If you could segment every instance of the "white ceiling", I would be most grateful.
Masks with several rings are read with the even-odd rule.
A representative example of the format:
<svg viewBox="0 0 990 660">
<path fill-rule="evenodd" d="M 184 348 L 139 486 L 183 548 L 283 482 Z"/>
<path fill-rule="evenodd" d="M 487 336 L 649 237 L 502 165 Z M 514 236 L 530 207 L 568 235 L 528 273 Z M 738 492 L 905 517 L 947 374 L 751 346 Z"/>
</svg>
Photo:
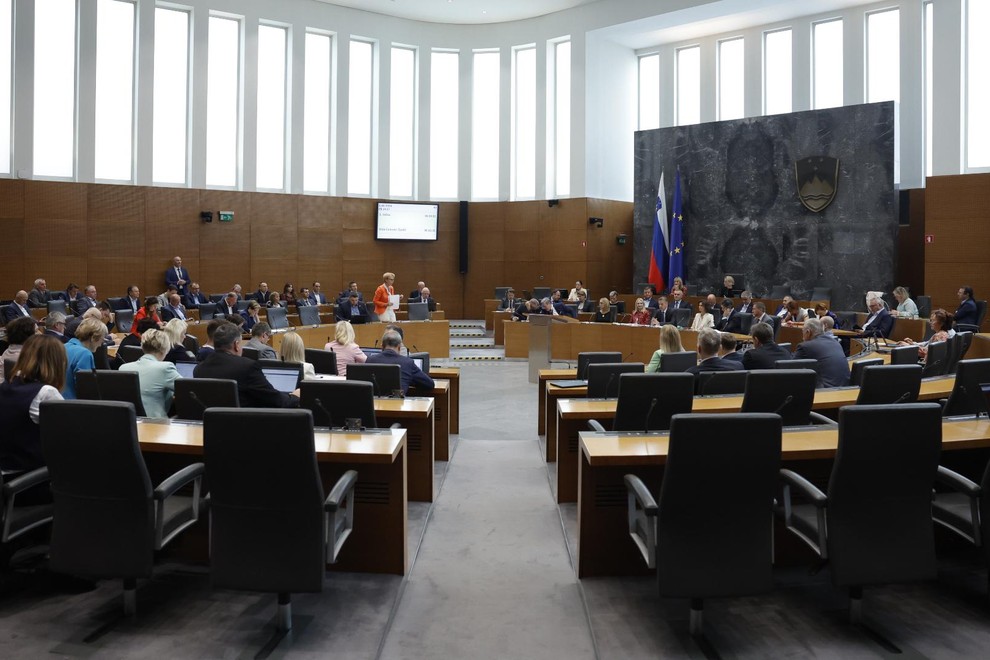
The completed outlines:
<svg viewBox="0 0 990 660">
<path fill-rule="evenodd" d="M 591 3 L 598 0 L 316 0 L 321 2 L 408 19 L 429 22 L 453 24 L 475 24 L 496 23 L 528 19 Z"/>
</svg>

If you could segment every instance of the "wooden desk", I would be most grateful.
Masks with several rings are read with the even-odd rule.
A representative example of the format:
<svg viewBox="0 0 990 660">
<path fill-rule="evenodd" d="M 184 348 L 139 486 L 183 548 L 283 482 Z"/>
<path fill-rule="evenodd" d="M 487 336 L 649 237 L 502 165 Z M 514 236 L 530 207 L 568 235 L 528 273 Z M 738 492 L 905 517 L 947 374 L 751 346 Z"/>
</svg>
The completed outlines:
<svg viewBox="0 0 990 660">
<path fill-rule="evenodd" d="M 450 410 L 450 381 L 436 379 L 434 389 L 423 389 L 411 387 L 409 391 L 409 397 L 420 397 L 433 399 L 434 405 L 434 460 L 440 460 L 445 461 L 449 460 Z M 378 411 L 376 406 L 376 416 Z"/>
<path fill-rule="evenodd" d="M 586 429 L 588 420 L 595 419 L 608 428 L 614 418 L 617 399 L 560 399 L 557 403 L 558 412 L 556 445 L 557 471 L 557 503 L 573 502 L 577 500 L 578 482 L 578 454 L 579 434 Z M 846 405 L 854 404 L 859 393 L 859 387 L 840 388 L 816 390 L 813 409 L 817 411 L 834 410 Z M 743 395 L 732 396 L 722 396 L 694 397 L 692 412 L 701 413 L 723 413 L 740 412 Z M 952 390 L 955 380 L 953 375 L 941 378 L 923 381 L 919 395 L 919 401 L 936 400 L 947 397 Z M 547 439 L 548 445 L 551 441 L 549 433 Z"/>
<path fill-rule="evenodd" d="M 549 380 L 568 380 L 576 378 L 577 370 L 568 368 L 569 369 L 544 369 L 539 371 L 538 384 L 538 434 L 542 435 L 546 434 L 548 421 L 547 418 L 547 402 L 546 393 Z M 547 460 L 555 460 L 547 457 Z"/>
<path fill-rule="evenodd" d="M 493 330 L 495 326 L 492 317 L 492 313 L 498 309 L 501 304 L 501 300 L 495 299 L 484 299 L 484 310 L 485 330 Z"/>
<path fill-rule="evenodd" d="M 335 565 L 328 567 L 332 570 L 384 573 L 404 575 L 407 567 L 406 430 L 400 429 L 359 433 L 315 432 L 316 455 L 324 487 L 326 493 L 344 472 L 350 469 L 359 471 L 354 500 L 356 524 Z M 193 462 L 202 458 L 203 426 L 195 423 L 174 423 L 140 420 L 137 427 L 141 452 L 151 455 L 157 454 L 186 455 Z"/>
<path fill-rule="evenodd" d="M 412 398 L 396 399 L 376 397 L 375 404 L 376 415 L 379 426 L 384 428 L 398 422 L 407 432 L 406 443 L 408 454 L 408 497 L 410 501 L 432 502 L 434 495 L 433 479 L 434 475 L 434 400 L 430 398 Z"/>
<path fill-rule="evenodd" d="M 435 379 L 446 379 L 449 383 L 450 390 L 449 395 L 450 434 L 459 434 L 459 391 L 460 367 L 431 367 L 430 372 L 430 376 Z"/>
<path fill-rule="evenodd" d="M 580 435 L 581 453 L 579 481 L 581 494 L 578 503 L 578 577 L 650 574 L 637 549 L 628 535 L 624 475 L 635 473 L 648 484 L 654 496 L 658 496 L 669 440 L 667 434 L 600 434 L 584 432 Z M 833 458 L 837 447 L 838 432 L 836 427 L 821 427 L 807 430 L 785 431 L 782 440 L 782 461 L 801 461 Z M 990 420 L 943 421 L 943 451 L 990 447 Z"/>
<path fill-rule="evenodd" d="M 490 311 L 489 316 L 493 319 L 494 337 L 494 344 L 504 346 L 505 342 L 505 329 L 504 322 L 512 322 L 512 311 L 496 311 Z M 528 343 L 526 346 L 526 353 L 528 357 Z M 510 357 L 508 354 L 506 357 Z M 528 334 L 527 339 L 528 342 Z"/>
<path fill-rule="evenodd" d="M 447 358 L 450 354 L 450 334 L 448 321 L 404 321 L 396 323 L 404 329 L 404 344 L 412 351 L 428 352 L 432 358 Z M 307 348 L 323 349 L 328 342 L 333 340 L 335 333 L 335 324 L 323 324 L 325 325 L 300 327 L 288 330 L 299 334 Z M 385 324 L 380 323 L 354 324 L 355 340 L 359 345 L 369 347 L 380 343 L 385 330 Z M 189 333 L 197 335 L 202 345 L 206 336 L 204 324 L 190 325 Z M 277 352 L 281 344 L 282 331 L 272 336 L 272 345 Z"/>
</svg>

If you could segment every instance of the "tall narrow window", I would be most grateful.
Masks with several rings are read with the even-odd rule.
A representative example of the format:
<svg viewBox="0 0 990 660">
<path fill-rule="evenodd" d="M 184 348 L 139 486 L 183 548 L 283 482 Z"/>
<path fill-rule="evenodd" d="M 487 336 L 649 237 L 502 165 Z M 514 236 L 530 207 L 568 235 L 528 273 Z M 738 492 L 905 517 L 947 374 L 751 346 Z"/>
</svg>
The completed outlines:
<svg viewBox="0 0 990 660">
<path fill-rule="evenodd" d="M 897 8 L 867 14 L 867 102 L 898 101 L 900 92 L 899 57 L 899 10 Z"/>
<path fill-rule="evenodd" d="M 516 49 L 514 53 L 512 140 L 513 199 L 534 199 L 536 192 L 535 169 L 536 155 L 536 48 L 529 46 Z"/>
<path fill-rule="evenodd" d="M 967 154 L 966 161 L 969 168 L 990 168 L 990 127 L 986 118 L 990 115 L 990 92 L 986 80 L 987 69 L 986 65 L 990 60 L 990 42 L 986 36 L 990 30 L 990 3 L 985 0 L 969 0 L 967 18 L 967 71 L 966 80 Z"/>
<path fill-rule="evenodd" d="M 0 174 L 9 174 L 11 170 L 11 114 L 12 92 L 12 5 L 11 0 L 0 0 Z"/>
<path fill-rule="evenodd" d="M 331 36 L 307 32 L 305 42 L 304 132 L 304 191 L 329 192 L 330 133 Z"/>
<path fill-rule="evenodd" d="M 719 120 L 725 120 L 738 119 L 744 117 L 744 56 L 745 42 L 743 37 L 719 42 L 718 65 L 718 90 Z"/>
<path fill-rule="evenodd" d="M 660 124 L 660 82 L 659 78 L 660 54 L 651 54 L 639 57 L 639 113 L 638 124 L 639 130 L 648 130 L 658 128 Z"/>
<path fill-rule="evenodd" d="M 389 145 L 390 152 L 389 161 L 389 197 L 413 197 L 414 191 L 416 112 L 416 51 L 406 47 L 392 47 L 391 52 L 390 104 L 389 111 L 390 134 Z"/>
<path fill-rule="evenodd" d="M 349 48 L 348 124 L 348 159 L 347 190 L 348 194 L 371 195 L 372 136 L 373 64 L 374 47 L 370 42 L 351 40 Z"/>
<path fill-rule="evenodd" d="M 458 195 L 459 69 L 459 54 L 455 52 L 446 52 L 434 51 L 431 55 L 430 144 L 430 197 L 436 199 L 456 199 Z"/>
<path fill-rule="evenodd" d="M 677 50 L 676 59 L 676 71 L 677 79 L 676 83 L 677 97 L 677 125 L 684 125 L 700 123 L 700 45 Z"/>
<path fill-rule="evenodd" d="M 264 189 L 284 190 L 286 105 L 286 60 L 287 28 L 261 25 L 258 29 L 257 129 L 257 152 L 256 187 Z"/>
<path fill-rule="evenodd" d="M 934 14 L 934 3 L 930 0 L 924 4 L 924 37 L 925 49 L 924 53 L 925 89 L 925 146 L 926 176 L 933 176 L 933 85 L 934 63 L 933 40 Z"/>
<path fill-rule="evenodd" d="M 153 179 L 156 183 L 183 184 L 187 183 L 188 103 L 189 12 L 157 7 L 155 13 L 154 93 L 153 118 Z"/>
<path fill-rule="evenodd" d="M 95 131 L 95 175 L 96 179 L 132 180 L 132 173 L 134 22 L 135 6 L 131 1 L 111 0 L 99 0 L 97 7 L 97 41 Z"/>
<path fill-rule="evenodd" d="M 240 111 L 240 24 L 238 20 L 213 16 L 209 18 L 208 67 L 206 184 L 211 186 L 236 187 L 238 183 L 238 144 Z"/>
<path fill-rule="evenodd" d="M 554 92 L 554 153 L 555 195 L 560 196 L 570 195 L 571 169 L 570 165 L 571 115 L 571 41 L 556 42 L 554 49 L 554 79 L 555 83 Z"/>
<path fill-rule="evenodd" d="M 35 4 L 34 119 L 34 174 L 41 176 L 63 177 L 70 178 L 74 173 L 75 132 L 74 127 L 75 106 L 76 0 L 37 0 Z"/>
<path fill-rule="evenodd" d="M 813 109 L 820 109 L 841 106 L 843 102 L 843 23 L 842 18 L 814 24 L 813 29 Z"/>
<path fill-rule="evenodd" d="M 764 38 L 764 114 L 769 115 L 787 113 L 792 112 L 792 30 L 788 28 L 765 33 Z"/>
<path fill-rule="evenodd" d="M 500 140 L 499 121 L 500 99 L 500 52 L 474 52 L 472 108 L 472 199 L 497 199 L 499 194 L 499 144 Z"/>
</svg>

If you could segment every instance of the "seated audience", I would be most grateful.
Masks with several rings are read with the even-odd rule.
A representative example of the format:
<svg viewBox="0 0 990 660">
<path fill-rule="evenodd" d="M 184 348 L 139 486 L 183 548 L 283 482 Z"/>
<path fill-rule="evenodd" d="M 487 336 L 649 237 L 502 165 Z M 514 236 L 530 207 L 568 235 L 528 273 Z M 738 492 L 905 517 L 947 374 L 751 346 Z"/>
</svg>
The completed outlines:
<svg viewBox="0 0 990 660">
<path fill-rule="evenodd" d="M 177 287 L 173 285 L 169 285 L 166 290 L 157 296 L 159 303 L 159 309 L 163 308 L 169 304 L 169 300 L 172 295 L 178 293 Z"/>
<path fill-rule="evenodd" d="M 956 324 L 976 325 L 978 321 L 978 310 L 974 298 L 973 287 L 966 285 L 959 288 L 957 295 L 960 300 L 959 306 L 953 315 Z"/>
<path fill-rule="evenodd" d="M 5 373 L 4 375 L 3 361 L 12 361 L 16 362 L 22 349 L 24 343 L 31 337 L 38 333 L 38 327 L 33 318 L 22 317 L 10 322 L 6 327 L 7 339 L 8 345 L 6 349 L 0 357 L 0 384 L 4 381 Z"/>
<path fill-rule="evenodd" d="M 775 369 L 777 360 L 788 360 L 792 358 L 791 351 L 775 343 L 774 338 L 774 332 L 772 326 L 766 323 L 754 323 L 752 330 L 753 347 L 742 354 L 742 363 L 744 368 L 748 370 L 763 369 Z"/>
<path fill-rule="evenodd" d="M 65 333 L 66 329 L 66 315 L 60 312 L 50 312 L 45 319 L 45 329 L 44 334 L 55 337 L 63 343 L 67 342 L 69 338 Z"/>
<path fill-rule="evenodd" d="M 7 324 L 16 319 L 24 317 L 29 318 L 33 318 L 28 306 L 28 292 L 21 290 L 16 293 L 12 302 L 1 309 L 4 324 Z"/>
<path fill-rule="evenodd" d="M 169 296 L 168 303 L 161 310 L 161 317 L 163 322 L 168 322 L 174 319 L 184 321 L 188 320 L 185 306 L 181 302 L 181 295 L 174 293 Z"/>
<path fill-rule="evenodd" d="M 287 307 L 290 305 L 294 305 L 296 297 L 294 287 L 291 283 L 285 283 L 283 287 L 283 291 L 280 297 L 283 307 Z"/>
<path fill-rule="evenodd" d="M 303 380 L 309 380 L 316 379 L 316 373 L 313 365 L 305 361 L 305 346 L 301 337 L 297 333 L 292 332 L 284 334 L 282 340 L 280 349 L 282 362 L 293 364 L 303 364 Z"/>
<path fill-rule="evenodd" d="M 139 310 L 143 303 L 140 294 L 140 288 L 136 285 L 133 284 L 128 286 L 127 291 L 122 304 L 121 309 L 128 310 L 135 314 Z"/>
<path fill-rule="evenodd" d="M 784 314 L 781 318 L 784 325 L 789 326 L 796 324 L 803 323 L 807 318 L 807 313 L 805 309 L 801 307 L 797 301 L 792 300 L 787 303 Z"/>
<path fill-rule="evenodd" d="M 347 300 L 352 293 L 356 293 L 359 301 L 364 302 L 363 295 L 358 289 L 357 281 L 352 281 L 348 283 L 348 288 L 341 292 L 340 293 L 337 298 L 337 304 L 341 303 Z"/>
<path fill-rule="evenodd" d="M 839 337 L 836 336 L 833 331 L 835 326 L 833 317 L 827 316 L 822 316 L 818 319 L 822 322 L 823 332 L 823 336 L 839 341 Z"/>
<path fill-rule="evenodd" d="M 940 308 L 932 312 L 930 316 L 930 327 L 933 332 L 932 336 L 926 341 L 917 343 L 919 350 L 919 357 L 923 363 L 927 361 L 928 348 L 931 343 L 946 341 L 951 337 L 955 335 L 953 328 L 953 316 L 944 309 Z M 917 344 L 912 338 L 907 338 L 898 342 L 899 345 L 906 345 Z"/>
<path fill-rule="evenodd" d="M 788 311 L 788 304 L 794 301 L 793 297 L 790 295 L 785 295 L 782 299 L 781 304 L 775 312 L 774 315 L 781 319 L 785 317 Z"/>
<path fill-rule="evenodd" d="M 138 325 L 142 319 L 149 318 L 155 321 L 158 327 L 162 327 L 162 320 L 158 313 L 159 304 L 158 297 L 150 296 L 145 299 L 145 304 L 133 318 L 131 333 L 139 336 Z"/>
<path fill-rule="evenodd" d="M 218 327 L 225 323 L 230 323 L 226 320 L 213 318 L 207 325 L 207 340 L 200 348 L 196 356 L 197 362 L 202 362 L 214 351 L 213 338 L 215 332 Z"/>
<path fill-rule="evenodd" d="M 898 303 L 896 309 L 890 311 L 891 316 L 908 318 L 910 319 L 918 317 L 919 311 L 916 303 L 910 297 L 909 293 L 906 288 L 902 286 L 898 286 L 893 291 L 893 295 Z"/>
<path fill-rule="evenodd" d="M 107 333 L 106 325 L 101 321 L 95 318 L 86 318 L 79 324 L 74 337 L 64 344 L 67 355 L 67 368 L 63 393 L 65 399 L 76 399 L 75 384 L 76 380 L 75 375 L 78 371 L 95 369 L 94 352 L 102 345 Z"/>
<path fill-rule="evenodd" d="M 533 298 L 519 305 L 515 310 L 513 314 L 513 320 L 518 321 L 523 321 L 527 320 L 529 314 L 536 314 L 540 313 L 541 305 L 537 299 Z"/>
<path fill-rule="evenodd" d="M 575 285 L 569 292 L 567 300 L 570 302 L 580 302 L 579 295 L 582 291 L 586 299 L 588 294 L 588 293 L 581 280 L 576 280 Z"/>
<path fill-rule="evenodd" d="M 832 322 L 832 326 L 837 329 L 841 328 L 841 324 L 838 318 L 832 313 L 824 302 L 817 302 L 814 309 L 817 318 L 824 320 L 824 318 L 830 318 Z"/>
<path fill-rule="evenodd" d="M 98 303 L 96 286 L 92 285 L 85 286 L 84 295 L 76 300 L 74 307 L 76 316 L 82 316 L 86 310 L 96 307 Z"/>
<path fill-rule="evenodd" d="M 202 362 L 197 365 L 194 371 L 194 378 L 210 378 L 231 379 L 237 381 L 241 407 L 280 408 L 299 407 L 298 390 L 291 394 L 280 392 L 272 387 L 265 376 L 258 361 L 243 357 L 241 353 L 241 336 L 236 324 L 222 324 L 215 330 L 213 339 L 215 351 Z"/>
<path fill-rule="evenodd" d="M 232 292 L 234 292 L 237 301 L 241 301 L 245 299 L 245 298 L 242 292 L 242 288 L 240 284 L 235 284 L 231 289 Z"/>
<path fill-rule="evenodd" d="M 22 345 L 11 381 L 0 383 L 0 427 L 4 431 L 0 436 L 0 468 L 5 472 L 27 472 L 44 466 L 39 424 L 39 409 L 42 401 L 63 399 L 60 391 L 64 386 L 67 369 L 66 350 L 57 339 L 42 335 L 32 335 Z M 16 502 L 21 505 L 43 503 L 52 499 L 46 483 L 44 488 L 33 489 L 18 495 Z"/>
<path fill-rule="evenodd" d="M 328 304 L 327 297 L 321 292 L 321 284 L 318 282 L 313 282 L 310 297 L 311 302 L 316 305 L 323 305 Z"/>
<path fill-rule="evenodd" d="M 409 302 L 419 302 L 418 298 L 419 299 L 422 295 L 422 290 L 426 287 L 425 282 L 419 281 L 417 284 L 417 288 L 410 293 L 409 298 Z"/>
<path fill-rule="evenodd" d="M 737 310 L 738 313 L 753 313 L 752 293 L 745 289 L 740 295 L 741 303 Z"/>
<path fill-rule="evenodd" d="M 81 296 L 80 287 L 73 283 L 69 283 L 66 287 L 64 295 L 64 299 L 69 303 L 69 309 L 75 310 L 74 304 Z"/>
<path fill-rule="evenodd" d="M 193 281 L 189 286 L 189 292 L 185 298 L 185 306 L 189 309 L 198 309 L 200 305 L 205 304 L 210 302 L 209 298 L 202 292 L 199 284 Z"/>
<path fill-rule="evenodd" d="M 138 373 L 142 400 L 146 416 L 150 418 L 167 418 L 174 396 L 175 382 L 180 376 L 173 362 L 163 359 L 174 346 L 165 331 L 150 329 L 143 334 L 141 339 L 142 357 L 135 361 L 121 365 L 120 371 Z M 180 323 L 185 323 L 176 319 Z"/>
<path fill-rule="evenodd" d="M 630 322 L 635 325 L 650 325 L 652 318 L 652 313 L 647 309 L 645 300 L 642 298 L 637 298 L 634 306 L 634 310 L 631 314 Z"/>
<path fill-rule="evenodd" d="M 32 308 L 47 308 L 47 303 L 53 298 L 47 288 L 46 279 L 39 278 L 34 281 L 34 287 L 28 295 L 28 306 Z"/>
<path fill-rule="evenodd" d="M 725 275 L 722 288 L 719 293 L 719 296 L 723 298 L 732 298 L 738 292 L 735 288 L 735 279 L 730 275 Z"/>
<path fill-rule="evenodd" d="M 706 303 L 703 301 L 699 301 L 697 307 L 697 312 L 692 323 L 691 330 L 699 331 L 705 328 L 714 328 L 714 322 L 712 314 L 708 310 Z"/>
<path fill-rule="evenodd" d="M 739 370 L 743 368 L 741 362 L 734 360 L 727 360 L 719 357 L 719 351 L 721 347 L 721 333 L 710 327 L 705 327 L 698 331 L 697 344 L 697 350 L 699 358 L 698 365 L 688 368 L 687 372 L 697 375 L 704 372 Z"/>
<path fill-rule="evenodd" d="M 603 297 L 599 301 L 598 307 L 592 320 L 594 322 L 605 323 L 609 323 L 613 321 L 613 318 L 611 306 L 607 297 Z"/>
<path fill-rule="evenodd" d="M 655 310 L 658 306 L 658 301 L 654 295 L 655 291 L 653 285 L 646 285 L 643 290 L 641 299 L 643 300 L 645 308 L 649 310 Z"/>
<path fill-rule="evenodd" d="M 803 340 L 798 346 L 793 355 L 794 359 L 813 359 L 817 360 L 818 387 L 840 387 L 848 385 L 850 374 L 848 362 L 840 344 L 832 339 L 823 336 L 822 322 L 818 319 L 808 319 L 802 328 Z"/>
<path fill-rule="evenodd" d="M 669 290 L 670 295 L 675 291 L 681 291 L 682 297 L 686 296 L 688 295 L 687 288 L 683 280 L 680 276 L 675 276 Z"/>
<path fill-rule="evenodd" d="M 669 306 L 672 309 L 690 309 L 690 303 L 684 299 L 684 289 L 672 289 L 670 296 L 671 296 L 672 300 Z"/>
<path fill-rule="evenodd" d="M 217 304 L 216 314 L 233 315 L 239 314 L 238 307 L 238 296 L 236 292 L 232 290 L 226 294 L 223 300 Z"/>
<path fill-rule="evenodd" d="M 244 320 L 243 327 L 245 331 L 252 331 L 257 324 L 262 322 L 260 316 L 261 303 L 253 299 L 248 301 L 247 309 L 240 313 Z"/>
<path fill-rule="evenodd" d="M 513 311 L 516 309 L 518 302 L 515 296 L 514 290 L 510 288 L 506 293 L 506 297 L 501 300 L 498 311 Z"/>
<path fill-rule="evenodd" d="M 671 316 L 669 311 L 668 300 L 666 296 L 662 295 L 656 299 L 656 304 L 657 304 L 652 323 L 654 325 L 662 325 L 672 322 Z"/>
<path fill-rule="evenodd" d="M 299 296 L 295 297 L 294 303 L 296 307 L 309 306 L 313 306 L 314 304 L 310 297 L 310 291 L 308 287 L 302 287 Z"/>
<path fill-rule="evenodd" d="M 146 331 L 150 329 L 159 329 L 159 324 L 151 318 L 142 318 L 136 325 L 137 333 L 128 333 L 121 341 L 117 349 L 117 353 L 114 358 L 112 364 L 112 368 L 117 369 L 124 363 L 122 356 L 122 349 L 129 346 L 140 347 L 141 343 L 141 338 Z"/>
<path fill-rule="evenodd" d="M 734 333 L 739 333 L 741 329 L 741 321 L 740 314 L 735 311 L 731 300 L 726 299 L 721 302 L 721 318 L 717 325 L 717 329 L 723 332 Z"/>
<path fill-rule="evenodd" d="M 882 300 L 879 296 L 874 295 L 867 298 L 867 304 L 870 314 L 859 330 L 861 335 L 865 337 L 880 337 L 884 338 L 888 337 L 893 327 L 894 320 L 886 309 Z"/>
<path fill-rule="evenodd" d="M 355 335 L 352 325 L 347 321 L 341 321 L 336 324 L 335 333 L 335 339 L 325 345 L 325 350 L 334 351 L 336 358 L 337 372 L 339 376 L 346 376 L 347 365 L 354 363 L 364 363 L 368 358 L 355 341 Z"/>
<path fill-rule="evenodd" d="M 256 349 L 259 353 L 259 359 L 269 360 L 278 360 L 275 350 L 269 344 L 272 334 L 270 326 L 265 322 L 262 321 L 255 324 L 251 330 L 251 339 L 246 343 L 246 347 Z"/>
<path fill-rule="evenodd" d="M 775 332 L 779 321 L 779 317 L 771 317 L 766 311 L 765 305 L 762 301 L 753 302 L 753 327 L 760 323 L 769 325 Z"/>
<path fill-rule="evenodd" d="M 743 354 L 737 351 L 738 341 L 728 332 L 721 332 L 721 345 L 718 355 L 724 360 L 730 360 L 742 363 Z"/>
<path fill-rule="evenodd" d="M 660 367 L 661 356 L 666 353 L 676 353 L 685 351 L 681 340 L 680 333 L 676 326 L 670 324 L 661 326 L 659 334 L 659 347 L 653 354 L 650 361 L 645 370 L 647 372 L 659 373 Z"/>
<path fill-rule="evenodd" d="M 270 299 L 271 295 L 267 282 L 260 282 L 258 289 L 253 295 L 253 299 L 261 305 L 267 305 Z"/>
<path fill-rule="evenodd" d="M 427 308 L 429 312 L 437 312 L 437 304 L 435 298 L 432 297 L 429 287 L 423 287 L 420 291 L 420 297 L 416 302 L 423 302 L 427 303 Z"/>
<path fill-rule="evenodd" d="M 171 343 L 170 351 L 164 356 L 165 361 L 173 363 L 186 362 L 192 363 L 197 361 L 195 355 L 187 350 L 184 344 L 188 327 L 187 322 L 176 318 L 168 322 L 162 330 L 168 338 Z"/>
<path fill-rule="evenodd" d="M 276 291 L 271 291 L 268 302 L 264 304 L 266 308 L 285 307 L 286 305 L 282 300 L 280 294 Z"/>
<path fill-rule="evenodd" d="M 578 295 L 577 312 L 593 313 L 595 310 L 595 304 L 591 301 L 587 299 L 587 293 L 583 290 L 578 292 L 577 297 Z"/>
<path fill-rule="evenodd" d="M 344 302 L 336 305 L 334 312 L 335 319 L 338 321 L 347 321 L 353 324 L 360 324 L 367 323 L 370 318 L 366 305 L 358 299 L 357 292 L 352 292 Z"/>
<path fill-rule="evenodd" d="M 616 308 L 616 314 L 621 315 L 625 314 L 625 302 L 619 299 L 618 292 L 614 290 L 609 292 L 608 298 L 609 302 L 612 307 Z"/>
<path fill-rule="evenodd" d="M 411 358 L 401 355 L 402 339 L 398 333 L 393 331 L 386 331 L 382 338 L 382 352 L 371 356 L 367 360 L 368 364 L 397 364 L 401 371 L 400 378 L 402 393 L 406 394 L 411 384 L 426 389 L 433 389 L 435 385 L 433 380 L 419 368 Z"/>
</svg>

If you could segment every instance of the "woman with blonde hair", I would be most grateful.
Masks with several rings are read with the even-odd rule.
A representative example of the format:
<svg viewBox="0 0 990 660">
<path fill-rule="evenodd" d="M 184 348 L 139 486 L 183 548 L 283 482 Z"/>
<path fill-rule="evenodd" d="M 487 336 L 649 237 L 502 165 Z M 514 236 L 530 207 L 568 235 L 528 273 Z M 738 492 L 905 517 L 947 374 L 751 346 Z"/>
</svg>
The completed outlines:
<svg viewBox="0 0 990 660">
<path fill-rule="evenodd" d="M 167 330 L 150 329 L 142 334 L 141 345 L 143 356 L 134 362 L 126 363 L 120 367 L 120 372 L 134 372 L 138 374 L 145 415 L 152 418 L 167 418 L 174 396 L 175 382 L 180 376 L 174 363 L 164 359 L 174 346 Z M 169 324 L 176 320 L 185 323 L 174 318 Z"/>
<path fill-rule="evenodd" d="M 85 318 L 75 330 L 75 336 L 64 345 L 67 355 L 68 362 L 64 387 L 62 392 L 65 399 L 76 399 L 75 388 L 75 375 L 78 371 L 95 369 L 95 360 L 93 354 L 103 344 L 103 340 L 107 335 L 107 327 L 99 318 Z"/>
<path fill-rule="evenodd" d="M 368 359 L 355 341 L 355 335 L 352 325 L 346 321 L 338 321 L 336 325 L 335 340 L 326 344 L 324 349 L 334 352 L 336 357 L 337 372 L 339 376 L 346 376 L 347 365 L 353 363 L 363 363 Z"/>
<path fill-rule="evenodd" d="M 652 314 L 645 306 L 645 302 L 643 298 L 637 298 L 634 306 L 634 310 L 630 315 L 630 322 L 636 325 L 650 325 L 652 318 Z"/>
<path fill-rule="evenodd" d="M 680 334 L 676 326 L 672 324 L 660 326 L 659 343 L 659 348 L 654 353 L 648 365 L 645 370 L 647 372 L 659 372 L 661 356 L 665 353 L 685 352 L 682 344 Z"/>
<path fill-rule="evenodd" d="M 303 380 L 310 380 L 316 378 L 315 368 L 312 364 L 305 361 L 305 347 L 302 339 L 296 332 L 290 332 L 283 335 L 280 350 L 280 357 L 284 363 L 303 364 Z"/>
<path fill-rule="evenodd" d="M 389 296 L 394 295 L 394 288 L 395 274 L 390 272 L 383 273 L 383 283 L 376 289 L 373 300 L 376 314 L 381 322 L 395 322 L 396 320 L 394 312 L 389 301 Z M 401 300 L 401 293 L 399 297 Z"/>
<path fill-rule="evenodd" d="M 164 357 L 164 360 L 171 363 L 186 362 L 196 362 L 196 356 L 188 351 L 184 346 L 184 342 L 188 326 L 187 322 L 177 318 L 174 318 L 164 325 L 162 330 L 168 338 L 171 345 L 169 350 Z"/>
</svg>

